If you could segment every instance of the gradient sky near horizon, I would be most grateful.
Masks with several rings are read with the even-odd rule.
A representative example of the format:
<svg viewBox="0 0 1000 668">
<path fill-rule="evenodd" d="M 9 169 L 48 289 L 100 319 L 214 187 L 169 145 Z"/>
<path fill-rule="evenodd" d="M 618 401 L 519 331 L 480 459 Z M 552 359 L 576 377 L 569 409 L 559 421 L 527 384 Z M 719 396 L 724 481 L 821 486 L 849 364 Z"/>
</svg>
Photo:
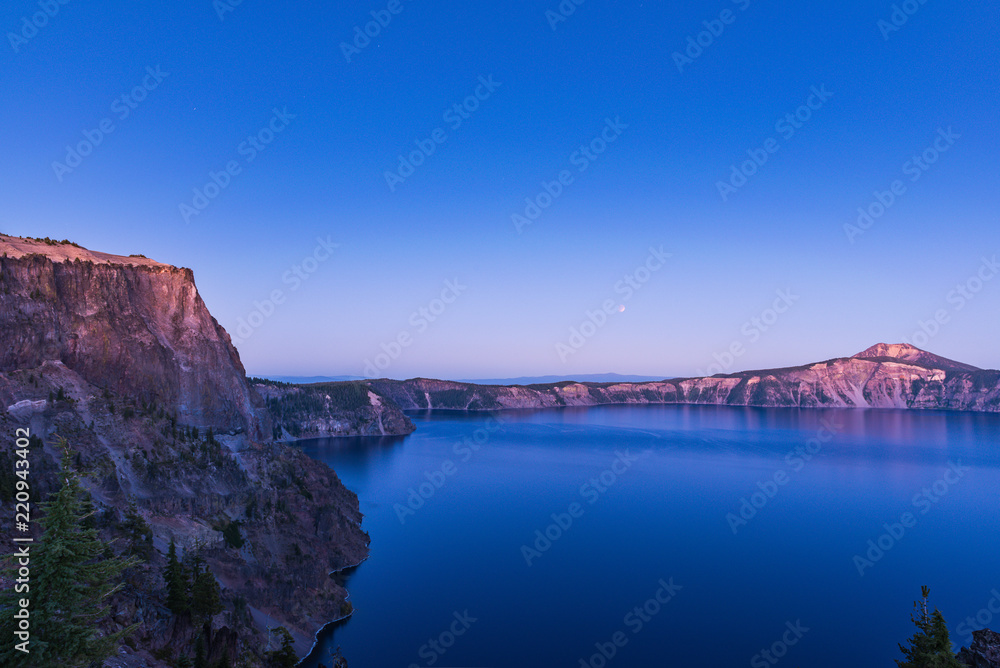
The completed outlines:
<svg viewBox="0 0 1000 668">
<path fill-rule="evenodd" d="M 91 249 L 149 257 L 193 269 L 202 296 L 217 320 L 233 334 L 249 374 L 357 375 L 403 332 L 412 340 L 378 375 L 464 378 L 611 372 L 669 376 L 713 371 L 782 366 L 852 354 L 877 342 L 910 340 L 933 352 L 985 367 L 1000 368 L 1000 279 L 985 261 L 1000 255 L 1000 13 L 990 1 L 909 3 L 905 24 L 887 1 L 777 5 L 750 0 L 671 3 L 586 1 L 552 28 L 559 0 L 501 3 L 382 1 L 212 3 L 68 2 L 47 18 L 37 0 L 13 0 L 0 9 L 0 106 L 3 110 L 0 233 L 71 239 Z M 447 137 L 406 180 L 391 190 L 384 175 L 440 127 Z M 532 224 L 517 229 L 511 219 L 566 169 L 574 178 Z M 179 208 L 232 161 L 240 170 L 201 212 L 185 219 Z M 778 149 L 724 201 L 717 184 L 772 139 Z M 348 61 L 341 46 L 390 5 L 403 9 Z M 672 256 L 628 298 L 615 284 L 645 264 L 652 246 Z M 906 188 L 861 235 L 844 231 L 897 180 Z M 500 83 L 456 129 L 443 112 L 475 94 L 481 76 Z M 608 299 L 616 309 L 572 355 L 557 350 Z M 52 167 L 104 122 L 114 128 L 71 172 Z M 627 127 L 581 173 L 578 150 L 600 135 L 609 118 Z M 424 330 L 414 313 L 432 305 L 450 279 L 468 287 Z M 833 93 L 789 136 L 775 124 L 807 102 L 814 87 Z M 243 142 L 268 127 L 276 109 L 287 117 L 255 157 Z M 909 162 L 936 143 L 947 149 L 925 170 Z M 320 238 L 339 244 L 328 260 L 310 264 Z M 251 314 L 277 289 L 284 299 L 266 318 Z M 774 320 L 768 312 L 780 290 L 797 298 Z M 706 45 L 679 69 L 674 54 L 689 49 L 689 37 Z M 304 263 L 315 270 L 298 286 L 288 273 Z M 145 82 L 126 115 L 121 99 Z M 745 352 L 730 360 L 724 353 L 736 343 Z M 240 319 L 260 325 L 239 336 Z"/>
</svg>

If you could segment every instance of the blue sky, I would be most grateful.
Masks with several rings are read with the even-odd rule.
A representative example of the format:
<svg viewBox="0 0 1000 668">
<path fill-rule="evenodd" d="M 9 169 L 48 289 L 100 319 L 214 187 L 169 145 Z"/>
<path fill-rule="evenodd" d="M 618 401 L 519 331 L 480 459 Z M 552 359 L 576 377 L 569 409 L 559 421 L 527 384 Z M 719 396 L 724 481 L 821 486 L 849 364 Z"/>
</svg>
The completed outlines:
<svg viewBox="0 0 1000 668">
<path fill-rule="evenodd" d="M 999 368 L 1000 280 L 990 261 L 1000 250 L 998 13 L 992 3 L 903 3 L 857 2 L 783 6 L 749 0 L 684 3 L 586 1 L 556 23 L 560 3 L 361 2 L 281 4 L 247 0 L 231 7 L 213 2 L 52 4 L 14 0 L 0 9 L 0 89 L 5 152 L 0 168 L 4 196 L 0 232 L 72 239 L 92 249 L 145 255 L 192 269 L 212 314 L 233 334 L 248 372 L 259 374 L 362 374 L 369 362 L 384 376 L 485 377 L 608 372 L 675 375 L 794 364 L 854 353 L 878 341 L 910 341 L 932 351 L 982 366 Z M 378 36 L 343 49 L 379 17 Z M 526 198 L 547 206 L 528 225 Z M 879 215 L 852 231 L 861 207 Z M 399 164 L 423 145 L 412 174 Z M 733 165 L 752 175 L 731 180 Z M 66 156 L 82 143 L 87 156 Z"/>
</svg>

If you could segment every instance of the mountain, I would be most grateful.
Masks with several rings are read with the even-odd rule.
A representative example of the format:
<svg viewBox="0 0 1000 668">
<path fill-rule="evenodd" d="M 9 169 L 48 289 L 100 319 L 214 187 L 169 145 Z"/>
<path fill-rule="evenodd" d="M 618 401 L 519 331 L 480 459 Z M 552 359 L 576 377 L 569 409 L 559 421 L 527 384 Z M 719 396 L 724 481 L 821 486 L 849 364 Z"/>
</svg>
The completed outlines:
<svg viewBox="0 0 1000 668">
<path fill-rule="evenodd" d="M 958 371 L 978 372 L 983 370 L 977 367 L 955 361 L 924 351 L 909 344 L 889 344 L 879 343 L 855 355 L 854 358 L 867 359 L 884 359 L 909 362 L 920 366 Z"/>
<path fill-rule="evenodd" d="M 855 355 L 796 367 L 750 371 L 699 378 L 687 378 L 641 383 L 592 383 L 568 381 L 522 386 L 488 386 L 428 379 L 365 381 L 370 387 L 405 410 L 447 409 L 484 410 L 613 404 L 707 404 L 772 407 L 818 407 L 927 409 L 1000 412 L 1000 371 L 980 369 L 943 358 L 905 344 L 879 344 Z"/>
<path fill-rule="evenodd" d="M 344 487 L 333 471 L 298 450 L 272 441 L 273 427 L 265 401 L 251 385 L 227 333 L 209 313 L 196 288 L 192 272 L 140 257 L 123 257 L 90 251 L 69 242 L 0 236 L 0 432 L 13 436 L 17 429 L 29 429 L 33 437 L 30 455 L 32 501 L 44 501 L 57 487 L 63 441 L 95 509 L 90 521 L 113 550 L 143 555 L 146 562 L 130 571 L 124 588 L 107 601 L 112 613 L 100 629 L 111 633 L 134 621 L 140 624 L 134 637 L 121 647 L 117 665 L 173 666 L 181 655 L 194 656 L 196 637 L 203 634 L 211 666 L 226 657 L 230 665 L 265 666 L 265 650 L 276 626 L 283 625 L 292 633 L 299 656 L 308 651 L 319 628 L 352 612 L 345 589 L 329 574 L 367 559 L 369 538 L 362 529 L 357 497 Z M 162 574 L 167 546 L 173 540 L 186 560 L 198 554 L 221 585 L 222 610 L 203 627 L 194 625 L 188 613 L 174 614 L 167 608 Z M 0 532 L 13 535 L 14 461 L 9 449 L 0 449 Z M 0 587 L 11 584 L 0 574 Z"/>
</svg>

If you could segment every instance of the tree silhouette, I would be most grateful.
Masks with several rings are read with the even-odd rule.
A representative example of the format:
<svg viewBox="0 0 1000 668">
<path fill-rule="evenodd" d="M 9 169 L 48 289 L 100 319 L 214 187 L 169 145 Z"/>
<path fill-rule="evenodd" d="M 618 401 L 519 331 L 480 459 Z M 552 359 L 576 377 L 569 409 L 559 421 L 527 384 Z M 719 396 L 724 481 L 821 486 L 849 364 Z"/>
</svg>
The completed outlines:
<svg viewBox="0 0 1000 668">
<path fill-rule="evenodd" d="M 124 570 L 140 563 L 136 558 L 106 557 L 111 547 L 99 538 L 97 530 L 85 524 L 91 512 L 84 500 L 84 493 L 71 466 L 72 458 L 64 441 L 60 476 L 62 487 L 41 506 L 45 516 L 38 522 L 44 529 L 39 542 L 32 548 L 30 594 L 31 635 L 30 655 L 17 651 L 10 640 L 13 636 L 14 591 L 6 591 L 0 603 L 3 617 L 0 621 L 0 632 L 7 639 L 0 650 L 0 662 L 5 666 L 37 666 L 86 667 L 111 655 L 121 640 L 135 631 L 136 624 L 113 633 L 98 635 L 99 626 L 108 615 L 107 599 L 122 588 L 121 576 Z"/>
<path fill-rule="evenodd" d="M 188 584 L 186 571 L 178 560 L 175 543 L 172 538 L 168 549 L 167 564 L 164 568 L 163 575 L 167 589 L 167 607 L 176 615 L 189 610 Z"/>
<path fill-rule="evenodd" d="M 222 607 L 220 598 L 221 594 L 219 584 L 203 560 L 199 556 L 195 556 L 193 561 L 191 575 L 191 597 L 190 608 L 193 615 L 199 620 L 204 621 L 221 611 Z"/>
<path fill-rule="evenodd" d="M 280 639 L 281 645 L 278 650 L 270 652 L 269 656 L 272 664 L 279 668 L 294 668 L 298 662 L 294 647 L 294 639 L 288 630 L 283 626 L 278 626 L 274 630 Z"/>
<path fill-rule="evenodd" d="M 928 613 L 929 588 L 922 585 L 922 600 L 914 603 L 914 611 L 911 615 L 911 619 L 918 629 L 909 640 L 909 647 L 898 645 L 906 660 L 896 660 L 898 668 L 965 668 L 956 658 L 952 650 L 948 630 L 942 613 L 936 608 L 933 613 Z"/>
</svg>

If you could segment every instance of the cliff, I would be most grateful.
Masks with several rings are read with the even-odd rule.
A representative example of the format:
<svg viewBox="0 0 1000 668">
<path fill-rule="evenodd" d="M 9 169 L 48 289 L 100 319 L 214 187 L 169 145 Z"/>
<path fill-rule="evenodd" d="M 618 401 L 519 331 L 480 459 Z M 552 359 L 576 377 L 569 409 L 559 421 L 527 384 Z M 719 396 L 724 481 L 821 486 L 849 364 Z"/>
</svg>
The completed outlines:
<svg viewBox="0 0 1000 668">
<path fill-rule="evenodd" d="M 830 407 L 926 409 L 1000 412 L 1000 371 L 984 370 L 943 358 L 905 344 L 879 344 L 851 357 L 834 359 L 805 366 L 717 375 L 712 377 L 676 379 L 644 383 L 583 383 L 568 381 L 542 385 L 514 386 L 488 386 L 427 379 L 366 381 L 372 389 L 389 398 L 405 410 L 447 409 L 464 410 L 489 410 L 613 404 L 707 404 L 768 407 Z"/>
<path fill-rule="evenodd" d="M 258 396 L 250 389 L 239 356 L 225 330 L 212 317 L 198 293 L 191 270 L 173 267 L 140 257 L 123 257 L 89 251 L 67 242 L 44 242 L 0 235 L 0 321 L 3 327 L 4 348 L 0 349 L 0 372 L 37 367 L 47 360 L 58 360 L 97 387 L 163 406 L 183 423 L 245 433 L 256 441 L 270 434 L 270 426 Z"/>
<path fill-rule="evenodd" d="M 415 430 L 415 426 L 394 401 L 361 382 L 340 382 L 297 385 L 255 378 L 250 380 L 254 389 L 263 396 L 273 425 L 275 440 L 340 436 L 371 436 L 407 434 Z"/>
<path fill-rule="evenodd" d="M 1000 668 L 1000 634 L 988 629 L 973 631 L 973 643 L 968 647 L 962 648 L 956 657 L 960 662 L 971 668 Z"/>
<path fill-rule="evenodd" d="M 95 508 L 93 524 L 116 551 L 143 554 L 146 562 L 129 572 L 125 588 L 113 597 L 108 632 L 138 621 L 140 629 L 121 649 L 115 665 L 172 666 L 183 653 L 192 658 L 197 635 L 207 639 L 206 650 L 213 665 L 225 655 L 232 665 L 263 666 L 278 637 L 268 630 L 282 624 L 292 633 L 299 656 L 308 651 L 319 628 L 352 612 L 345 590 L 329 573 L 357 564 L 367 558 L 369 537 L 362 531 L 358 500 L 327 466 L 271 439 L 271 422 L 262 399 L 251 386 L 226 331 L 210 316 L 196 289 L 191 272 L 148 260 L 93 253 L 70 243 L 0 237 L 0 430 L 7 435 L 24 426 L 41 439 L 31 450 L 33 502 L 41 502 L 56 488 L 60 439 L 65 439 Z M 222 586 L 223 610 L 202 627 L 167 609 L 162 571 L 166 549 L 172 539 L 185 559 L 198 553 Z M 13 489 L 13 466 L 6 452 L 0 454 L 0 531 L 9 532 L 15 513 L 3 490 Z"/>
</svg>

